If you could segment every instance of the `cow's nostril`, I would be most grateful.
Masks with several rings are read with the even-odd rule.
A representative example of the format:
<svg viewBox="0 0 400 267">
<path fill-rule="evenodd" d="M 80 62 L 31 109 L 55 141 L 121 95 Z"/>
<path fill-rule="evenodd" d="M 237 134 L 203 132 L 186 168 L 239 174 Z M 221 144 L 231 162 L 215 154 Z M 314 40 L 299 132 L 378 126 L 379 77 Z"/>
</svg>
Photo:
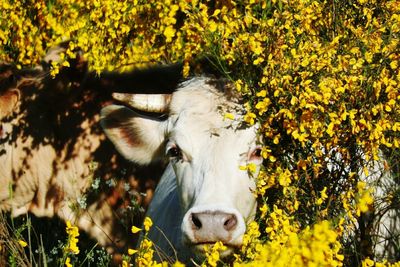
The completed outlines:
<svg viewBox="0 0 400 267">
<path fill-rule="evenodd" d="M 233 214 L 232 214 L 228 216 L 227 217 L 224 223 L 224 229 L 228 231 L 230 231 L 234 229 L 237 224 L 237 219 L 235 215 Z"/>
<path fill-rule="evenodd" d="M 192 223 L 193 227 L 197 229 L 197 230 L 201 228 L 202 226 L 202 224 L 200 220 L 196 214 L 192 213 L 191 218 Z"/>
</svg>

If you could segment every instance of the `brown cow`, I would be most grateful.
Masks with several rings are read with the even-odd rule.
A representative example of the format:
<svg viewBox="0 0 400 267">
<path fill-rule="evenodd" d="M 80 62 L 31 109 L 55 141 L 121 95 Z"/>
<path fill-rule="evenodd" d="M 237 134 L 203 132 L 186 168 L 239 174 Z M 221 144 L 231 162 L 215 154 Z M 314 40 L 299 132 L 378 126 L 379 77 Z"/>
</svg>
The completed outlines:
<svg viewBox="0 0 400 267">
<path fill-rule="evenodd" d="M 154 184 L 161 173 L 153 169 L 149 175 L 141 171 L 142 179 L 135 178 L 138 174 L 137 168 L 118 156 L 110 142 L 105 137 L 98 122 L 100 109 L 111 100 L 111 91 L 116 91 L 134 85 L 152 92 L 153 88 L 175 86 L 179 78 L 179 65 L 161 71 L 166 78 L 162 80 L 152 81 L 152 86 L 148 86 L 148 80 L 154 80 L 147 70 L 133 72 L 128 74 L 106 73 L 100 77 L 86 70 L 85 63 L 79 59 L 72 63 L 70 68 L 62 69 L 56 79 L 50 78 L 47 70 L 40 69 L 19 71 L 6 64 L 0 67 L 0 212 L 11 212 L 13 217 L 29 212 L 39 217 L 50 217 L 57 216 L 65 221 L 69 220 L 111 251 L 125 245 L 126 230 L 118 223 L 133 216 L 123 216 L 117 211 L 127 211 L 123 207 L 129 206 L 130 198 L 144 205 L 149 202 Z M 138 192 L 148 192 L 144 200 Z M 125 226 L 130 226 L 133 221 L 128 221 Z M 110 187 L 113 182 L 116 186 Z"/>
</svg>

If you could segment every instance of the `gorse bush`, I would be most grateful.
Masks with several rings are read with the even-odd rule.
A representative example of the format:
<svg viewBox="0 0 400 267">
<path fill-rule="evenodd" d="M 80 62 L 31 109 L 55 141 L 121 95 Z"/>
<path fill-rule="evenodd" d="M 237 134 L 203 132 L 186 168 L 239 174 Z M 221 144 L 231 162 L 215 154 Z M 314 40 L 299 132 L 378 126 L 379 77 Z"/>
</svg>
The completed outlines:
<svg viewBox="0 0 400 267">
<path fill-rule="evenodd" d="M 156 1 L 100 1 L 96 0 L 16 1 L 5 0 L 0 3 L 0 61 L 11 62 L 20 68 L 38 64 L 48 49 L 62 42 L 67 42 L 68 46 L 58 62 L 52 62 L 51 74 L 56 75 L 60 67 L 69 65 L 68 61 L 76 57 L 76 52 L 80 50 L 90 67 L 101 75 L 102 70 L 122 71 L 149 64 L 183 62 L 185 77 L 191 73 L 191 63 L 204 58 L 224 76 L 232 81 L 245 98 L 247 111 L 244 119 L 247 124 L 260 123 L 265 142 L 263 148 L 264 168 L 257 179 L 257 190 L 253 193 L 259 198 L 259 211 L 256 222 L 250 224 L 240 252 L 235 255 L 234 265 L 285 266 L 347 266 L 351 265 L 376 266 L 399 266 L 388 262 L 400 261 L 400 232 L 389 232 L 393 240 L 382 241 L 385 249 L 374 253 L 379 233 L 374 230 L 372 216 L 382 216 L 382 210 L 400 210 L 399 174 L 400 112 L 400 0 L 368 1 L 325 1 L 289 0 L 209 1 L 184 0 Z M 145 239 L 146 251 L 130 251 L 129 255 L 137 253 L 136 265 L 158 265 L 147 256 L 152 255 L 151 244 Z M 214 249 L 210 248 L 205 264 L 213 266 L 221 262 L 217 251 L 224 247 L 220 244 Z M 224 114 L 227 118 L 235 120 L 233 114 Z M 371 185 L 367 177 L 377 177 Z M 134 259 L 128 256 L 123 264 Z M 243 166 L 251 172 L 253 166 Z"/>
</svg>

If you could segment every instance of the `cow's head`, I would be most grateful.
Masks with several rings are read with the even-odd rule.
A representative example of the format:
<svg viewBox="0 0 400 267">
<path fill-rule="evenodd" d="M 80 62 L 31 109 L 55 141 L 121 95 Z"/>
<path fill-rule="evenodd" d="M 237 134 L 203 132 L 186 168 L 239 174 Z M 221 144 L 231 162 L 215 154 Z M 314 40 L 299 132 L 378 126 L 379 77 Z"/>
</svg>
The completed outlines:
<svg viewBox="0 0 400 267">
<path fill-rule="evenodd" d="M 158 103 L 169 102 L 166 119 L 156 119 L 141 115 L 124 106 L 112 105 L 102 109 L 102 124 L 107 135 L 126 158 L 141 164 L 147 164 L 161 157 L 167 157 L 175 170 L 182 209 L 184 216 L 181 226 L 184 243 L 194 247 L 195 251 L 202 253 L 205 244 L 221 241 L 230 248 L 227 254 L 234 248 L 241 245 L 246 226 L 246 222 L 254 216 L 256 203 L 252 190 L 255 186 L 254 178 L 257 174 L 258 168 L 262 161 L 259 140 L 257 136 L 257 126 L 245 127 L 241 123 L 242 108 L 223 92 L 228 86 L 217 84 L 206 78 L 196 78 L 186 82 L 168 98 L 157 96 Z M 257 172 L 252 174 L 240 167 L 250 163 L 256 164 Z M 231 120 L 223 117 L 226 112 L 234 113 L 237 119 Z M 132 99 L 141 99 L 144 97 L 135 95 Z M 159 105 L 156 109 L 164 109 Z"/>
</svg>

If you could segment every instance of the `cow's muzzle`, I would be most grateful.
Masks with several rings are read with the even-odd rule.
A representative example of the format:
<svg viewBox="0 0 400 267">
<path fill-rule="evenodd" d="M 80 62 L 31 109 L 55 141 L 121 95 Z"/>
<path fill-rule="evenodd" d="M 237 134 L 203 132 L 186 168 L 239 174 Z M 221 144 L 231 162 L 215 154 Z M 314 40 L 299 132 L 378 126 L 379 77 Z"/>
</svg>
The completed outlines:
<svg viewBox="0 0 400 267">
<path fill-rule="evenodd" d="M 238 247 L 242 244 L 242 240 L 245 229 L 245 224 L 243 218 L 240 213 L 233 209 L 218 209 L 196 208 L 192 208 L 185 215 L 182 223 L 183 241 L 187 244 L 202 252 L 203 249 L 203 245 L 212 244 L 220 241 L 229 248 L 230 252 L 233 248 Z"/>
</svg>

